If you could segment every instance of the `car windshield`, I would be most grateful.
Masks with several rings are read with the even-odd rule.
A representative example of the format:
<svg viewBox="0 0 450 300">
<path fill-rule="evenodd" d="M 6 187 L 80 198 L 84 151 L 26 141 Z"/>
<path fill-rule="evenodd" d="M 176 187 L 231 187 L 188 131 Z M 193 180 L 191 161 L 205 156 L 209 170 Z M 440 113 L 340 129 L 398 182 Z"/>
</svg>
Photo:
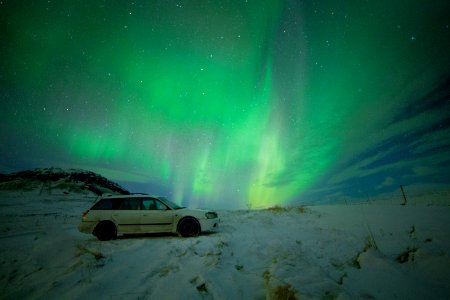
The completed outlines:
<svg viewBox="0 0 450 300">
<path fill-rule="evenodd" d="M 179 209 L 186 208 L 181 206 L 180 206 L 170 201 L 167 198 L 163 197 L 158 197 L 159 200 L 168 206 L 172 209 L 176 210 Z"/>
</svg>

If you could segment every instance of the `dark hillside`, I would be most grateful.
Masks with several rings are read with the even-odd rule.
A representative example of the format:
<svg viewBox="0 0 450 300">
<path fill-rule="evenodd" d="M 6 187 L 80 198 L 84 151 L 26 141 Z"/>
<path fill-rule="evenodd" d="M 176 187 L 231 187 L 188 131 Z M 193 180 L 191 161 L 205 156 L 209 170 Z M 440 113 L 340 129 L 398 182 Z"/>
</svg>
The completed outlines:
<svg viewBox="0 0 450 300">
<path fill-rule="evenodd" d="M 80 169 L 67 169 L 55 168 L 45 168 L 30 170 L 7 174 L 0 174 L 0 190 L 15 190 L 30 191 L 40 189 L 39 193 L 47 192 L 50 193 L 53 189 L 65 190 L 65 193 L 73 192 L 87 189 L 118 194 L 129 194 L 129 192 L 118 184 L 94 172 Z"/>
</svg>

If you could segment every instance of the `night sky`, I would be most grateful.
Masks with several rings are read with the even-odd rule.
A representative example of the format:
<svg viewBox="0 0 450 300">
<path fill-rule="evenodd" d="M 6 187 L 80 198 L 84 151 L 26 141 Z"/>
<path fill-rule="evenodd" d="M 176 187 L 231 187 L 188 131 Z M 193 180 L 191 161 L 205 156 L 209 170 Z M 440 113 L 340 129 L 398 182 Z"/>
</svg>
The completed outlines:
<svg viewBox="0 0 450 300">
<path fill-rule="evenodd" d="M 262 0 L 222 1 L 14 1 L 0 0 L 0 134 L 0 172 L 5 173 L 39 167 L 83 168 L 97 172 L 136 192 L 165 195 L 179 203 L 194 206 L 225 207 L 259 207 L 372 196 L 397 190 L 400 184 L 433 189 L 450 186 L 450 4 L 449 0 L 417 1 L 366 0 L 344 1 L 266 1 Z"/>
</svg>

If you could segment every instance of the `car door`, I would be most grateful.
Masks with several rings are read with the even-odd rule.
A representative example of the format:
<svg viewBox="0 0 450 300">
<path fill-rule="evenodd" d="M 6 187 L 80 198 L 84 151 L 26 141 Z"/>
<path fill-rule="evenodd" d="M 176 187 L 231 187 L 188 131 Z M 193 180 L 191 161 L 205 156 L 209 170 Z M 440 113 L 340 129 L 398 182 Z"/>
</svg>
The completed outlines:
<svg viewBox="0 0 450 300">
<path fill-rule="evenodd" d="M 155 198 L 146 198 L 142 200 L 141 213 L 141 231 L 146 233 L 167 232 L 171 232 L 173 227 L 174 211 L 161 202 Z"/>
<path fill-rule="evenodd" d="M 118 231 L 121 233 L 140 233 L 140 219 L 141 215 L 140 206 L 140 198 L 123 198 L 117 209 L 113 211 L 112 217 L 118 226 Z"/>
</svg>

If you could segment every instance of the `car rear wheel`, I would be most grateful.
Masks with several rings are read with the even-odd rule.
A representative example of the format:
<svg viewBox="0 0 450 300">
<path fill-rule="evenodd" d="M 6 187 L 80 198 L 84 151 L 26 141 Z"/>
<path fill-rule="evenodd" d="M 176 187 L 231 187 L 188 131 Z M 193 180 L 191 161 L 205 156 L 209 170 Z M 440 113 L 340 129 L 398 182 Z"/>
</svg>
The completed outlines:
<svg viewBox="0 0 450 300">
<path fill-rule="evenodd" d="M 188 218 L 183 218 L 178 224 L 177 229 L 179 234 L 184 237 L 194 237 L 199 235 L 201 231 L 201 228 L 199 223 L 195 218 L 187 217 Z"/>
<path fill-rule="evenodd" d="M 116 238 L 117 232 L 115 225 L 112 222 L 108 221 L 104 221 L 99 223 L 96 227 L 94 231 L 94 235 L 101 241 L 105 241 L 110 240 Z"/>
</svg>

